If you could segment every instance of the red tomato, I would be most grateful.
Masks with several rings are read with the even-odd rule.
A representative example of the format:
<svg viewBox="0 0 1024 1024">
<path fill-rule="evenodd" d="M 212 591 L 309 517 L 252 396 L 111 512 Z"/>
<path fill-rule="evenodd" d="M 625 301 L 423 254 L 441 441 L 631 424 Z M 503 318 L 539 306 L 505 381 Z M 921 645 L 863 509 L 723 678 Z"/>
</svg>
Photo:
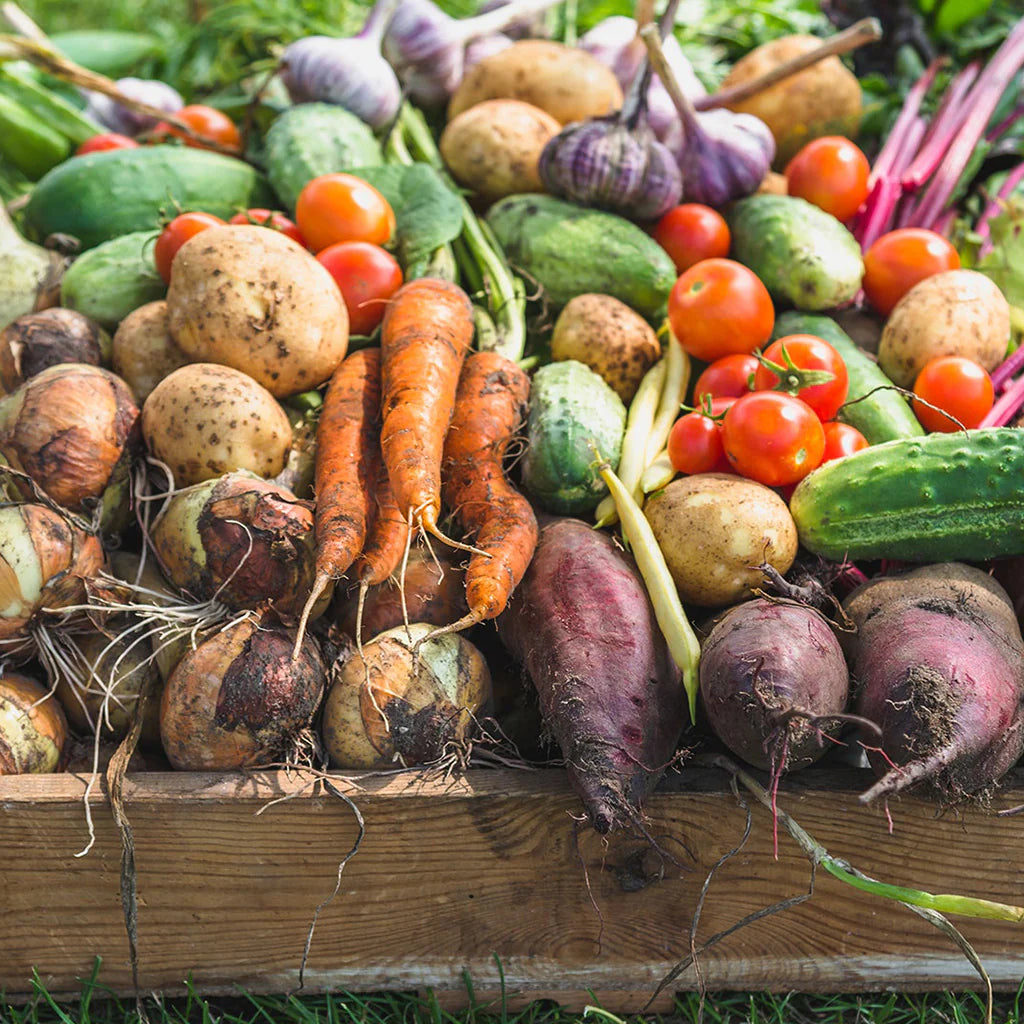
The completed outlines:
<svg viewBox="0 0 1024 1024">
<path fill-rule="evenodd" d="M 868 447 L 869 443 L 862 433 L 851 425 L 834 420 L 823 424 L 825 439 L 825 445 L 822 463 L 841 458 Z"/>
<path fill-rule="evenodd" d="M 870 165 L 864 154 L 852 141 L 842 136 L 826 136 L 811 140 L 790 161 L 785 170 L 788 194 L 807 200 L 844 222 L 850 220 L 869 194 Z"/>
<path fill-rule="evenodd" d="M 296 224 L 283 213 L 260 208 L 254 208 L 233 215 L 229 220 L 229 224 L 250 225 L 268 227 L 278 231 L 292 239 L 305 248 L 306 244 Z"/>
<path fill-rule="evenodd" d="M 758 368 L 758 359 L 752 354 L 734 354 L 720 358 L 709 364 L 699 376 L 694 386 L 693 402 L 696 407 L 702 405 L 702 396 L 709 395 L 713 398 L 722 397 L 738 397 L 750 391 L 749 381 Z"/>
<path fill-rule="evenodd" d="M 949 241 L 938 233 L 923 228 L 900 228 L 883 235 L 872 244 L 864 255 L 864 267 L 863 288 L 870 303 L 881 315 L 888 316 L 903 296 L 917 283 L 937 273 L 961 268 L 959 254 Z"/>
<path fill-rule="evenodd" d="M 403 283 L 402 269 L 392 255 L 379 246 L 366 242 L 355 241 L 339 243 L 328 247 L 317 254 L 317 260 L 327 268 L 339 286 L 349 314 L 351 334 L 370 335 L 383 318 L 387 302 Z"/>
<path fill-rule="evenodd" d="M 667 212 L 658 222 L 652 232 L 653 237 L 672 258 L 678 273 L 682 273 L 701 260 L 727 256 L 731 245 L 731 235 L 725 219 L 711 207 L 701 204 L 689 203 L 677 206 Z"/>
<path fill-rule="evenodd" d="M 994 390 L 990 376 L 980 364 L 965 357 L 945 356 L 930 360 L 919 373 L 913 387 L 914 394 L 937 408 L 931 408 L 916 400 L 912 402 L 914 413 L 926 430 L 933 432 L 955 432 L 963 427 L 976 428 L 992 408 L 994 401 Z"/>
<path fill-rule="evenodd" d="M 672 332 L 688 354 L 709 363 L 726 355 L 751 353 L 767 341 L 774 325 L 774 309 L 770 295 L 760 279 L 744 265 L 728 259 L 712 258 L 697 263 L 678 278 L 669 296 L 668 316 Z"/>
<path fill-rule="evenodd" d="M 668 456 L 673 467 L 678 473 L 691 474 L 707 472 L 731 472 L 732 468 L 726 459 L 723 445 L 721 423 L 697 410 L 684 415 L 675 422 L 669 436 L 667 446 Z"/>
<path fill-rule="evenodd" d="M 818 336 L 800 334 L 787 336 L 776 340 L 764 350 L 762 359 L 787 369 L 781 376 L 763 363 L 759 363 L 754 375 L 754 391 L 776 390 L 797 396 L 809 405 L 823 421 L 832 419 L 846 399 L 848 391 L 848 375 L 846 366 L 838 352 L 829 344 Z M 824 372 L 832 375 L 832 379 L 818 384 L 804 385 L 800 371 Z M 797 369 L 793 372 L 788 370 L 787 356 Z"/>
<path fill-rule="evenodd" d="M 393 210 L 381 193 L 368 183 L 350 174 L 334 173 L 314 178 L 302 190 L 296 203 L 296 221 L 302 234 L 315 253 L 337 243 L 349 241 L 361 241 L 383 246 L 389 241 L 395 229 L 395 218 Z"/>
<path fill-rule="evenodd" d="M 98 134 L 87 139 L 76 148 L 75 155 L 79 156 L 91 153 L 122 149 L 139 148 L 139 143 L 134 139 L 119 133 L 109 132 L 111 133 Z"/>
<path fill-rule="evenodd" d="M 222 148 L 241 150 L 241 139 L 238 129 L 228 116 L 215 108 L 199 104 L 186 106 L 177 111 L 174 116 L 203 138 L 219 144 Z M 194 148 L 207 149 L 211 148 L 163 120 L 155 126 L 152 133 L 155 138 L 164 139 L 169 136 L 181 139 L 186 145 Z"/>
<path fill-rule="evenodd" d="M 167 224 L 156 240 L 154 247 L 154 257 L 157 269 L 164 282 L 170 283 L 173 260 L 178 251 L 186 241 L 210 227 L 226 224 L 221 218 L 211 214 L 200 212 L 187 212 L 179 215 Z"/>
<path fill-rule="evenodd" d="M 723 423 L 723 441 L 728 459 L 741 475 L 772 487 L 796 483 L 819 465 L 823 457 L 825 441 L 822 423 L 812 409 L 799 398 L 774 391 L 755 391 L 736 400 L 726 413 Z"/>
</svg>

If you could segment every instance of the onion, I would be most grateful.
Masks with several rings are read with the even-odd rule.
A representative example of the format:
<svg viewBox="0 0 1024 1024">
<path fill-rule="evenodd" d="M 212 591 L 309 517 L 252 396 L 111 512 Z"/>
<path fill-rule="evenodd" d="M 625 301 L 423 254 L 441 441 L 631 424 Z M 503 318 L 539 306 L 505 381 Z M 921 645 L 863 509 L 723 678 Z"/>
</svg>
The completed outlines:
<svg viewBox="0 0 1024 1024">
<path fill-rule="evenodd" d="M 55 307 L 43 311 L 24 315 L 11 323 L 0 334 L 0 384 L 5 392 L 13 391 L 25 381 L 48 367 L 63 363 L 83 363 L 99 367 L 109 355 L 111 339 L 100 326 L 81 313 L 70 309 Z"/>
<path fill-rule="evenodd" d="M 103 530 L 112 531 L 124 526 L 127 516 L 127 489 L 132 460 L 141 447 L 138 409 L 127 386 L 116 375 L 100 368 L 81 364 L 61 364 L 42 371 L 0 401 L 0 452 L 14 468 L 27 474 L 49 497 L 72 512 L 91 512 L 101 505 Z"/>
<path fill-rule="evenodd" d="M 60 705 L 39 682 L 21 674 L 6 672 L 0 679 L 0 775 L 53 772 L 57 770 L 67 736 L 66 720 Z"/>
<path fill-rule="evenodd" d="M 326 684 L 326 668 L 317 642 L 306 634 L 296 659 L 292 657 L 296 633 L 276 623 L 265 614 L 255 614 L 236 621 L 189 651 L 172 672 L 163 694 L 160 719 L 161 735 L 165 752 L 176 770 L 230 770 L 274 760 L 310 725 Z"/>
<path fill-rule="evenodd" d="M 182 489 L 173 495 L 153 527 L 150 538 L 168 580 L 200 601 L 218 600 L 232 609 L 252 608 L 269 601 L 280 615 L 298 614 L 310 592 L 314 575 L 313 513 L 309 502 L 300 501 L 283 486 L 240 471 Z M 314 611 L 321 613 L 330 599 L 328 592 Z"/>
</svg>

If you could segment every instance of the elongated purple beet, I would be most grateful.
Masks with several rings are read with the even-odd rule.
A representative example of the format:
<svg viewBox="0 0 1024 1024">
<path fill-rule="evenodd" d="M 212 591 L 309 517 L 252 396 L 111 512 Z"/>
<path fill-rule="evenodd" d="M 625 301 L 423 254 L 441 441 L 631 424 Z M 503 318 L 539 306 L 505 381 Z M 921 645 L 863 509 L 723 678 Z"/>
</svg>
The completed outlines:
<svg viewBox="0 0 1024 1024">
<path fill-rule="evenodd" d="M 610 538 L 577 519 L 553 519 L 543 526 L 537 551 L 507 610 L 498 618 L 499 635 L 513 656 L 524 665 L 538 693 L 543 719 L 562 750 L 571 783 L 583 802 L 593 827 L 602 834 L 641 821 L 643 804 L 674 755 L 686 716 L 686 698 L 635 563 Z"/>
<path fill-rule="evenodd" d="M 821 757 L 828 745 L 823 733 L 834 733 L 849 698 L 849 674 L 841 646 L 826 619 L 812 608 L 761 598 L 733 607 L 717 622 L 701 650 L 700 685 L 703 706 L 711 729 L 734 754 L 756 767 L 780 772 L 803 768 Z"/>
</svg>

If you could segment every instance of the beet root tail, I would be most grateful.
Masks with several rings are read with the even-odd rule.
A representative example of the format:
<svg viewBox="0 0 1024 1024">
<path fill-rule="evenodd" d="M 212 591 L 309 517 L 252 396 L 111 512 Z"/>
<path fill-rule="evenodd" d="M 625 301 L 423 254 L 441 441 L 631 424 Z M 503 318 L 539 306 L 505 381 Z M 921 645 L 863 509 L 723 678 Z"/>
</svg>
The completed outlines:
<svg viewBox="0 0 1024 1024">
<path fill-rule="evenodd" d="M 918 783 L 933 779 L 956 762 L 963 754 L 963 744 L 955 743 L 943 747 L 928 756 L 891 769 L 871 787 L 859 796 L 859 801 L 867 805 L 880 797 L 896 794 Z"/>
</svg>

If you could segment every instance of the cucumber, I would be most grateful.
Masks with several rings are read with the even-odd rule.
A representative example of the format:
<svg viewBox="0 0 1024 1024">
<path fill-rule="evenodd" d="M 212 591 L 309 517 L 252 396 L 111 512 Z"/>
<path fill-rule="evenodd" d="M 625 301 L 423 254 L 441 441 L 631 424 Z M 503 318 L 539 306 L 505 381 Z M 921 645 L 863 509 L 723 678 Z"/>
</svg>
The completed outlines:
<svg viewBox="0 0 1024 1024">
<path fill-rule="evenodd" d="M 267 133 L 265 141 L 265 159 L 268 177 L 276 193 L 289 211 L 294 211 L 299 193 L 310 180 L 324 174 L 350 171 L 355 168 L 376 166 L 383 163 L 382 151 L 370 127 L 353 114 L 339 106 L 325 103 L 305 103 L 290 108 L 276 118 Z"/>
<path fill-rule="evenodd" d="M 611 213 L 588 209 L 546 195 L 526 194 L 504 198 L 491 207 L 486 218 L 510 262 L 542 287 L 552 312 L 557 312 L 576 296 L 587 292 L 614 296 L 652 322 L 662 320 L 670 291 L 678 276 L 674 264 L 664 249 L 638 226 Z"/>
<path fill-rule="evenodd" d="M 116 30 L 77 30 L 52 34 L 49 41 L 67 57 L 76 63 L 111 78 L 119 78 L 136 69 L 139 64 L 150 58 L 162 55 L 164 48 L 160 40 L 154 35 Z"/>
<path fill-rule="evenodd" d="M 731 205 L 726 214 L 732 237 L 731 256 L 754 271 L 775 299 L 787 303 L 800 310 L 820 311 L 838 306 L 852 299 L 859 290 L 864 271 L 860 246 L 849 230 L 833 216 L 810 203 L 797 197 L 762 194 L 743 199 Z"/>
<path fill-rule="evenodd" d="M 594 469 L 595 454 L 591 441 L 603 458 L 615 466 L 619 460 L 626 419 L 626 408 L 616 392 L 597 374 L 580 362 L 567 360 L 548 364 L 537 371 L 532 378 L 527 428 L 527 450 L 522 463 L 522 478 L 525 489 L 549 512 L 560 514 L 581 514 L 593 511 L 608 492 L 606 486 Z"/>
<path fill-rule="evenodd" d="M 133 232 L 159 229 L 161 222 L 184 210 L 202 210 L 226 219 L 241 209 L 271 206 L 271 196 L 264 180 L 248 163 L 213 152 L 170 144 L 94 153 L 68 160 L 45 175 L 33 191 L 23 214 L 27 231 L 40 241 L 54 233 L 71 234 L 86 250 L 107 240 Z"/>
<path fill-rule="evenodd" d="M 61 286 L 61 305 L 79 311 L 112 331 L 128 313 L 147 303 L 161 299 L 166 295 L 166 286 L 156 269 L 152 247 L 158 234 L 150 231 L 127 234 L 99 245 L 76 259 L 64 274 Z"/>
<path fill-rule="evenodd" d="M 896 559 L 914 562 L 979 561 L 1024 553 L 1024 432 L 1017 428 L 996 428 L 889 441 L 822 465 L 799 483 L 789 503 L 802 545 L 811 552 L 832 559 Z"/>
<path fill-rule="evenodd" d="M 840 410 L 837 418 L 859 430 L 872 445 L 896 439 L 923 436 L 925 432 L 905 398 L 895 388 L 893 383 L 870 357 L 829 317 L 790 311 L 779 316 L 774 324 L 773 339 L 794 334 L 809 334 L 822 338 L 836 349 L 846 365 L 849 379 L 847 403 Z"/>
</svg>

